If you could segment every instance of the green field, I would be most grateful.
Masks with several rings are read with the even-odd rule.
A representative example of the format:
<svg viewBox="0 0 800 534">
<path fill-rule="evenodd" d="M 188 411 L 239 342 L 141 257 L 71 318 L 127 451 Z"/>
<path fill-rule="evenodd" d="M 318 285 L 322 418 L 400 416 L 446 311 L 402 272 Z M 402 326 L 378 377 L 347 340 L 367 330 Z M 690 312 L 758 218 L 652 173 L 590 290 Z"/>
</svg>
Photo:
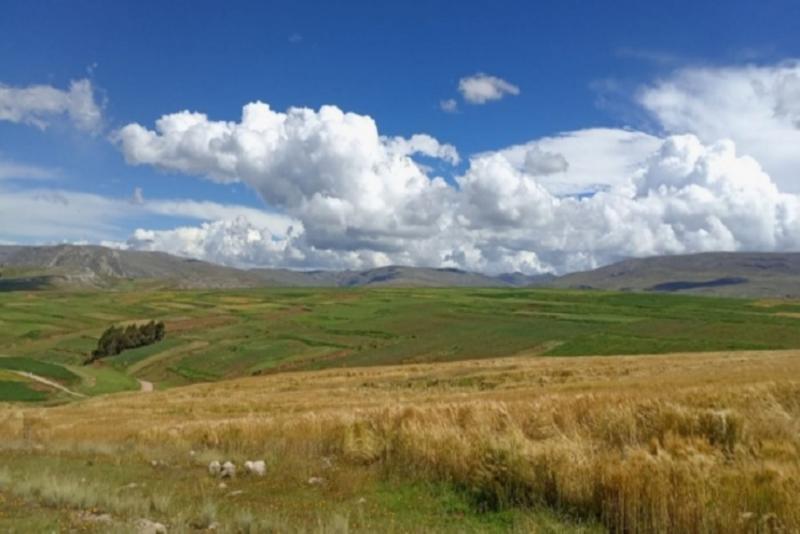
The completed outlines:
<svg viewBox="0 0 800 534">
<path fill-rule="evenodd" d="M 41 401 L 47 399 L 48 395 L 44 392 L 33 389 L 29 384 L 23 381 L 15 380 L 10 380 L 0 379 L 0 402 L 29 401 Z"/>
<path fill-rule="evenodd" d="M 0 356 L 0 369 L 23 370 L 48 378 L 85 394 L 94 395 L 138 388 L 135 378 L 153 382 L 159 388 L 285 370 L 456 360 L 513 355 L 553 356 L 633 354 L 728 350 L 800 348 L 800 304 L 788 301 L 759 302 L 746 300 L 667 295 L 550 290 L 470 289 L 258 289 L 215 291 L 146 290 L 106 292 L 14 291 L 0 293 Z M 166 321 L 167 337 L 163 342 L 129 351 L 85 368 L 82 363 L 108 325 L 152 319 Z"/>
</svg>

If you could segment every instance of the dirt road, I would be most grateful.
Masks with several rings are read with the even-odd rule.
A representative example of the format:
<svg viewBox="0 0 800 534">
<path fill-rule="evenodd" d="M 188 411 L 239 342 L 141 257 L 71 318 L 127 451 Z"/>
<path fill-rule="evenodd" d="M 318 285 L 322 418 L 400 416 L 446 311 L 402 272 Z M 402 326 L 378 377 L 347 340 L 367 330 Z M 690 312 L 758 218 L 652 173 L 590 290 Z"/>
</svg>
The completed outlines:
<svg viewBox="0 0 800 534">
<path fill-rule="evenodd" d="M 71 395 L 81 398 L 86 398 L 86 395 L 79 393 L 75 392 L 56 382 L 29 372 L 23 371 L 12 371 L 15 373 L 40 383 L 59 390 Z"/>
</svg>

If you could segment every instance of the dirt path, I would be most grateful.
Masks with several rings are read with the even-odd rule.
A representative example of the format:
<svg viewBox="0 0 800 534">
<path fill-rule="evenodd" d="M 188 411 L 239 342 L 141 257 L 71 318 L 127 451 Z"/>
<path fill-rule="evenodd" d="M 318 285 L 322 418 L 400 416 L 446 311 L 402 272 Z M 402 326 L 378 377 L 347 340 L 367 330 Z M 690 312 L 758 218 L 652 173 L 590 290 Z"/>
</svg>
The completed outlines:
<svg viewBox="0 0 800 534">
<path fill-rule="evenodd" d="M 143 392 L 150 392 L 154 391 L 154 386 L 152 382 L 147 381 L 139 379 L 137 379 L 140 385 L 140 391 Z"/>
<path fill-rule="evenodd" d="M 71 395 L 81 398 L 86 398 L 86 395 L 79 393 L 75 392 L 56 382 L 29 372 L 23 371 L 16 371 L 12 371 L 12 372 L 30 379 L 40 383 L 54 388 L 64 392 Z"/>
</svg>

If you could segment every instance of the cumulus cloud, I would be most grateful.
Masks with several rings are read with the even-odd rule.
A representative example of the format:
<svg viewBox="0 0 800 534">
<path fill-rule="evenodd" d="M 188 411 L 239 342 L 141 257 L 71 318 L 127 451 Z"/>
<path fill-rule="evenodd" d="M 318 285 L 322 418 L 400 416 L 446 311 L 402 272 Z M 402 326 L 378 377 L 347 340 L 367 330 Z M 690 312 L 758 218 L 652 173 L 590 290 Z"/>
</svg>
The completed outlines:
<svg viewBox="0 0 800 534">
<path fill-rule="evenodd" d="M 362 268 L 390 264 L 449 266 L 488 272 L 560 272 L 596 266 L 625 257 L 716 250 L 782 250 L 800 247 L 800 200 L 794 195 L 782 193 L 754 158 L 737 154 L 733 141 L 704 143 L 693 134 L 659 138 L 642 132 L 608 129 L 581 130 L 470 157 L 466 170 L 451 183 L 430 174 L 412 158 L 416 153 L 457 163 L 456 149 L 423 134 L 406 139 L 382 136 L 371 118 L 324 106 L 321 110 L 291 109 L 281 114 L 260 103 L 245 106 L 241 122 L 212 121 L 202 114 L 184 112 L 160 118 L 154 130 L 132 124 L 119 131 L 119 142 L 128 161 L 223 181 L 242 180 L 258 192 L 269 206 L 283 210 L 296 223 L 278 233 L 242 215 L 169 230 L 139 230 L 129 239 L 130 247 L 164 250 L 224 263 L 319 268 Z"/>
<path fill-rule="evenodd" d="M 260 102 L 245 105 L 239 121 L 214 120 L 201 113 L 185 111 L 162 116 L 152 127 L 129 123 L 114 135 L 127 161 L 224 183 L 241 181 L 258 193 L 265 203 L 264 209 L 199 202 L 150 200 L 128 208 L 154 214 L 194 218 L 171 229 L 139 228 L 125 243 L 130 248 L 165 251 L 232 265 L 313 268 L 365 268 L 390 264 L 443 266 L 490 272 L 564 272 L 595 267 L 626 257 L 722 250 L 792 250 L 800 248 L 800 196 L 795 195 L 800 108 L 797 64 L 787 63 L 770 67 L 686 68 L 642 89 L 636 99 L 660 125 L 658 135 L 628 129 L 596 128 L 567 132 L 469 157 L 465 167 L 446 180 L 433 171 L 462 161 L 456 148 L 427 134 L 399 137 L 383 135 L 372 118 L 325 105 L 317 110 L 293 108 L 281 113 Z M 489 76 L 479 75 L 485 81 L 462 90 L 465 100 L 481 103 L 515 92 Z M 51 192 L 38 199 L 63 212 L 75 199 Z M 6 205 L 35 210 L 11 199 Z M 5 213 L 0 195 L 0 229 Z"/>
<path fill-rule="evenodd" d="M 66 116 L 78 129 L 96 133 L 102 125 L 102 110 L 95 98 L 94 90 L 88 78 L 70 82 L 69 89 L 63 90 L 47 85 L 34 85 L 26 87 L 13 87 L 0 84 L 0 120 L 32 125 L 41 129 L 47 128 L 55 118 Z"/>
<path fill-rule="evenodd" d="M 398 156 L 410 156 L 418 154 L 445 161 L 453 165 L 457 165 L 460 161 L 460 157 L 457 150 L 453 145 L 440 143 L 439 141 L 427 134 L 415 134 L 411 138 L 395 137 L 390 139 L 386 138 L 381 139 L 386 145 L 389 153 Z"/>
<path fill-rule="evenodd" d="M 632 189 L 620 188 L 586 197 L 557 197 L 542 188 L 533 177 L 519 170 L 498 154 L 486 155 L 472 162 L 469 170 L 459 181 L 465 197 L 459 204 L 464 224 L 474 227 L 479 235 L 490 236 L 510 249 L 536 251 L 539 261 L 561 271 L 594 266 L 625 257 L 718 250 L 785 250 L 800 247 L 800 204 L 797 196 L 781 193 L 754 159 L 736 155 L 734 144 L 730 140 L 705 146 L 694 135 L 668 137 L 631 177 Z"/>
<path fill-rule="evenodd" d="M 459 82 L 458 89 L 465 101 L 472 104 L 483 104 L 489 101 L 499 100 L 508 95 L 517 95 L 521 93 L 519 87 L 500 78 L 482 73 L 478 73 L 468 77 L 461 78 Z"/>
<path fill-rule="evenodd" d="M 800 128 L 800 61 L 790 61 L 776 65 L 724 67 L 697 67 L 681 69 L 659 81 L 642 88 L 637 97 L 640 104 L 654 116 L 660 126 L 668 133 L 692 133 L 707 143 L 726 138 L 734 141 L 741 152 L 755 157 L 784 191 L 800 193 Z"/>
<path fill-rule="evenodd" d="M 658 149 L 662 141 L 659 137 L 637 131 L 603 128 L 595 128 L 562 133 L 556 136 L 544 137 L 528 143 L 508 147 L 499 151 L 516 167 L 538 176 L 538 182 L 552 193 L 561 196 L 582 194 L 623 187 L 630 187 L 630 179 L 645 159 Z M 554 172 L 541 172 L 549 170 Z"/>
<path fill-rule="evenodd" d="M 202 259 L 220 264 L 242 266 L 264 266 L 290 263 L 292 251 L 288 250 L 286 238 L 273 235 L 268 229 L 256 227 L 242 216 L 234 219 L 203 223 L 199 227 L 185 226 L 160 231 L 137 229 L 125 244 L 126 249 L 166 251 L 177 255 Z"/>
<path fill-rule="evenodd" d="M 526 152 L 524 163 L 524 167 L 527 173 L 540 176 L 566 172 L 569 168 L 569 164 L 567 160 L 562 154 L 553 152 L 546 152 L 537 146 L 533 146 Z"/>
<path fill-rule="evenodd" d="M 241 123 L 213 121 L 203 114 L 184 112 L 164 116 L 157 121 L 155 131 L 134 123 L 121 129 L 117 137 L 127 161 L 134 164 L 150 164 L 162 169 L 204 176 L 219 182 L 245 181 L 271 206 L 284 210 L 288 215 L 301 221 L 311 245 L 348 251 L 356 248 L 395 249 L 402 246 L 402 239 L 426 235 L 443 215 L 442 211 L 452 190 L 441 178 L 430 179 L 411 156 L 421 154 L 453 163 L 459 160 L 454 148 L 426 135 L 418 135 L 407 139 L 382 137 L 371 117 L 341 111 L 336 106 L 324 106 L 317 111 L 293 107 L 284 113 L 272 111 L 267 104 L 258 102 L 244 106 Z"/>
</svg>

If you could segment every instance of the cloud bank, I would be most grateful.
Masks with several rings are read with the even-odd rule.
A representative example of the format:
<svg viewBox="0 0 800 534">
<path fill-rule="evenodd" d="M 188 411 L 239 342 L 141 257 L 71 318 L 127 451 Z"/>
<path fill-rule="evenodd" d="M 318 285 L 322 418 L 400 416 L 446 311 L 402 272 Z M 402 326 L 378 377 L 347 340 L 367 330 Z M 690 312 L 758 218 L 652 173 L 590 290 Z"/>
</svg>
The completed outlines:
<svg viewBox="0 0 800 534">
<path fill-rule="evenodd" d="M 326 105 L 318 110 L 293 108 L 282 114 L 259 102 L 245 105 L 240 122 L 212 121 L 205 114 L 182 112 L 161 117 L 152 130 L 135 123 L 122 128 L 117 137 L 127 161 L 223 182 L 243 181 L 259 193 L 265 203 L 300 223 L 284 233 L 270 231 L 246 218 L 211 221 L 200 226 L 161 231 L 141 229 L 130 240 L 131 247 L 165 250 L 225 263 L 320 268 L 362 268 L 388 264 L 449 266 L 488 272 L 561 272 L 592 267 L 625 257 L 718 250 L 782 250 L 800 247 L 800 202 L 796 195 L 782 193 L 754 158 L 738 154 L 732 140 L 705 143 L 693 134 L 659 137 L 635 131 L 608 129 L 581 130 L 471 157 L 464 172 L 450 181 L 433 175 L 414 159 L 418 154 L 456 164 L 460 158 L 453 147 L 424 134 L 405 139 L 381 136 L 373 119 Z"/>
<path fill-rule="evenodd" d="M 638 103 L 652 115 L 666 133 L 692 133 L 707 143 L 722 139 L 732 139 L 743 153 L 755 157 L 785 192 L 800 193 L 800 91 L 800 61 L 787 61 L 777 65 L 713 68 L 709 67 L 680 69 L 666 78 L 643 88 L 637 96 Z"/>
<path fill-rule="evenodd" d="M 633 98 L 656 122 L 651 132 L 618 128 L 591 128 L 561 133 L 463 158 L 454 146 L 424 133 L 403 137 L 385 135 L 371 117 L 328 106 L 277 111 L 261 101 L 244 105 L 239 121 L 217 120 L 198 112 L 182 111 L 164 115 L 152 126 L 130 123 L 113 134 L 127 162 L 225 184 L 240 181 L 259 194 L 265 209 L 189 200 L 151 200 L 140 192 L 124 200 L 49 189 L 14 189 L 19 180 L 0 181 L 0 227 L 15 229 L 3 238 L 38 237 L 58 227 L 64 238 L 118 240 L 124 222 L 147 214 L 182 219 L 177 225 L 139 228 L 117 246 L 170 252 L 231 265 L 307 268 L 356 269 L 392 264 L 452 267 L 488 272 L 564 272 L 597 267 L 626 257 L 722 250 L 800 250 L 800 150 L 800 67 L 796 61 L 769 66 L 683 68 L 640 88 Z M 461 80 L 465 101 L 482 104 L 519 91 L 515 86 L 491 76 L 479 75 Z M 59 114 L 73 115 L 68 106 L 34 107 L 23 100 L 0 110 L 17 122 L 47 121 Z M 0 176 L 37 177 L 41 170 L 0 164 Z"/>
</svg>

